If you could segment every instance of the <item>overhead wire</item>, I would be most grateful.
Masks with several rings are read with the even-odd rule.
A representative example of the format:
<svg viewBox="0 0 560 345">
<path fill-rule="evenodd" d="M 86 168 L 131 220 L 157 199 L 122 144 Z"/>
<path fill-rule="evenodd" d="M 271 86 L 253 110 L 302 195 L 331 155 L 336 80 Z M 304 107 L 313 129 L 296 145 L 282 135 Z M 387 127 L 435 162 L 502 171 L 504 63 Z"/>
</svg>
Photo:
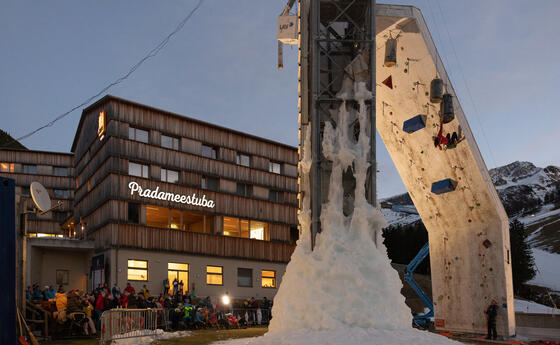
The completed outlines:
<svg viewBox="0 0 560 345">
<path fill-rule="evenodd" d="M 17 138 L 10 143 L 6 144 L 8 145 L 14 142 L 24 140 L 32 136 L 45 128 L 52 127 L 57 122 L 70 114 L 76 110 L 86 105 L 110 89 L 126 80 L 131 75 L 147 60 L 155 56 L 168 44 L 172 37 L 180 31 L 202 4 L 205 0 L 199 0 L 197 4 L 188 14 L 188 15 L 181 20 L 173 31 L 169 34 L 157 45 L 152 49 L 146 55 L 130 68 L 128 72 L 115 80 L 103 88 L 95 94 L 69 110 L 61 114 L 49 122 L 26 134 Z"/>
<path fill-rule="evenodd" d="M 458 68 L 462 79 L 466 89 L 475 114 L 475 118 L 479 126 L 490 156 L 494 164 L 494 167 L 497 167 L 497 163 L 495 159 L 494 155 L 488 140 L 482 124 L 480 120 L 480 114 L 477 107 L 466 79 L 452 39 L 449 31 L 447 22 L 444 15 L 440 4 L 438 0 L 435 0 L 439 9 L 440 14 L 442 18 L 443 24 L 449 40 L 449 44 L 454 55 L 456 62 Z M 435 19 L 437 26 L 437 19 L 433 18 Z M 429 2 L 432 0 L 428 0 Z"/>
</svg>

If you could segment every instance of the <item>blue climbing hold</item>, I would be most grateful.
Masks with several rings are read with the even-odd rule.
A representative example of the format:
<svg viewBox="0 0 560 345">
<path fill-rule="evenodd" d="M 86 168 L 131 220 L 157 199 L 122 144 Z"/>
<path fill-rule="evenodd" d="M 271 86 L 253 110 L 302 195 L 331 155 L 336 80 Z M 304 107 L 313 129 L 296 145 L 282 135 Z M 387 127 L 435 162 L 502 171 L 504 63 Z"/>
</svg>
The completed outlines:
<svg viewBox="0 0 560 345">
<path fill-rule="evenodd" d="M 426 120 L 427 116 L 419 114 L 420 115 L 415 116 L 408 120 L 403 123 L 403 131 L 409 133 L 409 134 L 419 130 L 425 128 L 426 124 Z"/>
<path fill-rule="evenodd" d="M 445 179 L 443 180 L 432 183 L 431 192 L 435 194 L 442 194 L 456 190 L 457 182 L 451 179 Z"/>
</svg>

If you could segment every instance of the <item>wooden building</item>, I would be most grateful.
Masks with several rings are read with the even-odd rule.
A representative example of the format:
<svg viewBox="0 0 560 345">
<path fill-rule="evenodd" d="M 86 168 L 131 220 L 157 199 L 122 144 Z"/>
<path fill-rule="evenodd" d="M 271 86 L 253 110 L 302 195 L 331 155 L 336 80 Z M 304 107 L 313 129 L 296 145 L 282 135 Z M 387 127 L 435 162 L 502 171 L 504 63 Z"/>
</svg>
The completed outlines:
<svg viewBox="0 0 560 345">
<path fill-rule="evenodd" d="M 199 295 L 216 296 L 225 293 L 238 297 L 273 297 L 298 238 L 297 221 L 297 148 L 111 96 L 106 96 L 83 111 L 71 150 L 74 154 L 73 168 L 75 183 L 73 217 L 78 233 L 83 229 L 83 237 L 94 240 L 95 250 L 90 277 L 91 286 L 104 282 L 124 287 L 128 281 L 138 289 L 145 285 L 155 294 L 163 292 L 164 280 L 183 280 L 184 290 L 194 290 Z"/>
</svg>

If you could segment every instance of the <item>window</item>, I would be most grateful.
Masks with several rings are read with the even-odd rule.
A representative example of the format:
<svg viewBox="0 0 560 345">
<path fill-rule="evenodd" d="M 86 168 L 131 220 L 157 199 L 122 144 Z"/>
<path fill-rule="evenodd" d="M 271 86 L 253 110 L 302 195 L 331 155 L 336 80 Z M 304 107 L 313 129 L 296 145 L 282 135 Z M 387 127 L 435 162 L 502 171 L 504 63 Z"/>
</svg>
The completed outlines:
<svg viewBox="0 0 560 345">
<path fill-rule="evenodd" d="M 277 162 L 274 162 L 270 161 L 269 164 L 269 172 L 271 172 L 277 174 L 281 174 L 281 164 Z"/>
<path fill-rule="evenodd" d="M 76 176 L 75 183 L 76 189 L 79 188 L 79 176 Z"/>
<path fill-rule="evenodd" d="M 236 157 L 236 163 L 243 166 L 250 167 L 250 157 L 247 155 L 242 154 L 238 153 Z"/>
<path fill-rule="evenodd" d="M 149 133 L 148 131 L 132 127 L 129 127 L 129 139 L 141 142 L 148 143 L 149 139 Z"/>
<path fill-rule="evenodd" d="M 248 197 L 251 197 L 252 195 L 252 186 L 250 185 L 245 184 L 241 183 L 237 183 L 237 195 Z"/>
<path fill-rule="evenodd" d="M 92 186 L 91 179 L 88 179 L 87 182 L 87 188 L 88 192 L 91 191 Z"/>
<path fill-rule="evenodd" d="M 167 135 L 161 135 L 161 145 L 162 147 L 171 149 L 178 150 L 179 148 L 179 139 L 175 137 L 165 136 Z"/>
<path fill-rule="evenodd" d="M 69 283 L 69 271 L 67 270 L 63 270 L 57 269 L 56 272 L 56 284 L 59 285 L 68 285 Z"/>
<path fill-rule="evenodd" d="M 188 278 L 189 265 L 185 263 L 168 263 L 168 278 L 170 287 L 169 291 L 170 295 L 173 291 L 173 282 L 176 278 L 178 282 L 183 282 L 183 291 L 179 292 L 183 293 L 188 290 L 189 283 Z"/>
<path fill-rule="evenodd" d="M 128 171 L 129 169 L 129 175 L 141 177 L 148 178 L 148 166 L 146 165 L 135 163 L 133 162 L 129 162 Z"/>
<path fill-rule="evenodd" d="M 217 150 L 213 147 L 205 145 L 201 145 L 201 152 L 202 156 L 209 158 L 216 159 L 217 157 Z"/>
<path fill-rule="evenodd" d="M 231 217 L 223 217 L 223 236 L 239 237 L 255 239 L 262 240 L 269 240 L 268 229 L 268 223 L 257 221 L 252 220 L 242 219 Z"/>
<path fill-rule="evenodd" d="M 68 190 L 58 189 L 54 189 L 54 198 L 57 199 L 68 199 L 69 195 L 69 191 Z"/>
<path fill-rule="evenodd" d="M 161 181 L 173 183 L 178 183 L 179 181 L 179 173 L 176 171 L 162 168 L 161 171 Z"/>
<path fill-rule="evenodd" d="M 0 172 L 8 172 L 13 173 L 15 170 L 15 164 L 13 163 L 7 163 L 3 162 L 1 163 L 0 164 Z"/>
<path fill-rule="evenodd" d="M 146 225 L 151 227 L 168 228 L 169 226 L 169 215 L 170 211 L 168 208 L 150 205 L 146 205 Z"/>
<path fill-rule="evenodd" d="M 24 171 L 24 173 L 29 174 L 37 174 L 37 166 L 35 165 L 31 165 L 25 164 L 23 165 Z"/>
<path fill-rule="evenodd" d="M 252 278 L 252 274 L 253 270 L 248 268 L 238 268 L 237 271 L 237 281 L 238 287 L 252 287 L 253 285 Z"/>
<path fill-rule="evenodd" d="M 137 260 L 129 259 L 128 262 L 127 280 L 146 281 L 148 280 L 148 261 Z"/>
<path fill-rule="evenodd" d="M 263 222 L 257 221 L 250 221 L 250 238 L 253 239 L 264 240 L 268 240 L 268 224 Z"/>
<path fill-rule="evenodd" d="M 135 203 L 128 203 L 128 221 L 135 224 L 139 224 L 140 222 L 140 205 Z"/>
<path fill-rule="evenodd" d="M 207 285 L 223 285 L 223 267 L 219 266 L 207 266 Z"/>
<path fill-rule="evenodd" d="M 282 203 L 283 201 L 283 192 L 279 191 L 271 190 L 269 190 L 269 201 L 274 202 Z"/>
<path fill-rule="evenodd" d="M 201 183 L 201 188 L 213 191 L 217 191 L 219 186 L 219 180 L 215 178 L 210 177 L 202 176 Z"/>
<path fill-rule="evenodd" d="M 276 288 L 276 272 L 272 270 L 262 270 L 261 275 L 262 277 L 261 282 L 261 286 L 264 288 Z"/>
<path fill-rule="evenodd" d="M 53 171 L 55 176 L 68 176 L 68 168 L 64 167 L 54 167 L 54 171 Z"/>
</svg>

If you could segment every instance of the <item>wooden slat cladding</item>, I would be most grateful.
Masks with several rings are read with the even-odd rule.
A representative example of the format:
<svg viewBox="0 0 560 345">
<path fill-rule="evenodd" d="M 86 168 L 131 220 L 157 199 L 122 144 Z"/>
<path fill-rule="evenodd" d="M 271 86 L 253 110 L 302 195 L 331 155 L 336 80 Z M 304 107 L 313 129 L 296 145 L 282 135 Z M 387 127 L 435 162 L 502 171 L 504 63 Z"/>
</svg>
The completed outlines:
<svg viewBox="0 0 560 345">
<path fill-rule="evenodd" d="M 109 103 L 111 109 L 114 114 L 113 118 L 117 118 L 121 121 L 136 124 L 141 127 L 153 129 L 160 131 L 165 134 L 192 139 L 208 144 L 263 157 L 266 157 L 275 161 L 285 162 L 293 165 L 297 165 L 298 158 L 296 149 L 288 146 L 274 143 L 251 136 L 204 123 L 184 117 L 155 109 L 125 102 L 115 99 L 111 99 Z M 98 109 L 94 109 L 92 113 L 97 114 Z"/>
<path fill-rule="evenodd" d="M 189 172 L 196 172 L 211 176 L 217 176 L 236 181 L 252 184 L 257 184 L 272 188 L 286 190 L 297 194 L 297 179 L 292 177 L 271 173 L 267 171 L 257 170 L 231 163 L 173 150 L 163 148 L 125 139 L 110 138 L 108 145 L 111 151 L 119 149 L 121 157 L 146 163 L 159 165 L 163 167 L 178 170 L 185 170 Z M 104 159 L 102 154 L 102 157 L 93 159 L 97 162 Z M 266 169 L 268 169 L 268 162 L 266 162 Z"/>
<path fill-rule="evenodd" d="M 297 224 L 297 206 L 274 203 L 206 190 L 202 191 L 196 188 L 157 181 L 131 176 L 111 174 L 98 183 L 93 192 L 87 194 L 83 199 L 76 199 L 75 212 L 77 216 L 89 216 L 95 209 L 99 207 L 99 203 L 108 198 L 113 199 L 121 198 L 146 204 L 151 204 L 179 209 L 186 209 L 211 214 L 222 214 L 237 217 L 289 224 Z M 215 206 L 212 210 L 206 207 L 186 205 L 148 198 L 141 198 L 136 194 L 131 197 L 128 185 L 132 180 L 140 184 L 142 188 L 154 190 L 159 186 L 161 191 L 187 195 L 197 194 L 201 198 L 201 191 L 205 194 L 207 199 L 214 200 Z M 127 219 L 120 217 L 123 221 Z"/>
<path fill-rule="evenodd" d="M 288 244 L 212 235 L 193 232 L 143 227 L 127 224 L 110 224 L 93 234 L 97 247 L 117 246 L 153 250 L 160 250 L 194 254 L 268 261 L 277 262 L 288 262 L 295 247 Z"/>
<path fill-rule="evenodd" d="M 0 148 L 0 162 L 10 162 L 24 164 L 44 165 L 53 166 L 68 167 L 70 176 L 73 168 L 73 155 L 71 154 L 39 151 L 17 150 L 13 150 Z"/>
</svg>

